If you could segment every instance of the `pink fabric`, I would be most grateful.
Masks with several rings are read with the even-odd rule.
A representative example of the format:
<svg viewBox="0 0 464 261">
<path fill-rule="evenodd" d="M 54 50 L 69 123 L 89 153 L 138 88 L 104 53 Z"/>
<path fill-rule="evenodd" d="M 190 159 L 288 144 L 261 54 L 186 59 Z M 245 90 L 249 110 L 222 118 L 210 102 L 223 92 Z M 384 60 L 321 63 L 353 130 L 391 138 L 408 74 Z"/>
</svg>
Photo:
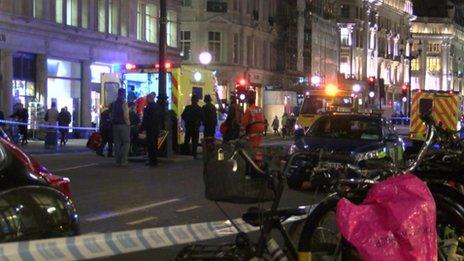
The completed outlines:
<svg viewBox="0 0 464 261">
<path fill-rule="evenodd" d="M 394 260 L 398 261 L 405 260 L 409 261 L 414 260 L 428 261 L 437 259 L 436 210 L 435 203 L 431 193 L 425 183 L 411 174 L 408 174 L 390 178 L 373 186 L 362 204 L 356 205 L 345 199 L 340 200 L 337 206 L 337 225 L 344 238 L 354 246 L 364 260 Z"/>
</svg>

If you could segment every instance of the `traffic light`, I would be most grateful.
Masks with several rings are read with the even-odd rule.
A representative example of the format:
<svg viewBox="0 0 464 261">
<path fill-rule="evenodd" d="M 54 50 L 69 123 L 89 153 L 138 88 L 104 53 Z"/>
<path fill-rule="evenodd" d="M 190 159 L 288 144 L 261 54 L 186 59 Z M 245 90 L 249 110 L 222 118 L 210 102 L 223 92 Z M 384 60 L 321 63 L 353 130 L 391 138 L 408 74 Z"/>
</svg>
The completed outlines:
<svg viewBox="0 0 464 261">
<path fill-rule="evenodd" d="M 403 83 L 401 87 L 401 92 L 403 97 L 407 97 L 408 92 L 408 88 L 407 84 Z"/>
<path fill-rule="evenodd" d="M 375 90 L 375 78 L 374 76 L 370 76 L 368 79 L 369 91 L 374 92 Z"/>
<path fill-rule="evenodd" d="M 244 102 L 246 98 L 247 86 L 248 81 L 244 78 L 240 78 L 236 81 L 235 92 L 236 90 L 236 95 L 240 102 Z"/>
</svg>

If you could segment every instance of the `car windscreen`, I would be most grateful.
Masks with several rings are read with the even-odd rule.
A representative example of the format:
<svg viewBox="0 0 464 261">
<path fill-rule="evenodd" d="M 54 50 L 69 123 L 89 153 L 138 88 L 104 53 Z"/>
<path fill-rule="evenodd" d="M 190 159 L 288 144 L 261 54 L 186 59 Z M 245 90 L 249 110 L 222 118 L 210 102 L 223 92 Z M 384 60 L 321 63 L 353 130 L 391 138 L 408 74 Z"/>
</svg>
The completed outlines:
<svg viewBox="0 0 464 261">
<path fill-rule="evenodd" d="M 310 97 L 305 98 L 302 105 L 301 114 L 315 114 L 320 112 L 324 112 L 324 110 L 330 106 L 343 107 L 349 108 L 353 106 L 353 98 L 351 97 L 336 96 L 336 97 L 313 96 L 308 96 Z"/>
<path fill-rule="evenodd" d="M 308 136 L 326 138 L 343 139 L 364 140 L 368 140 L 377 141 L 381 139 L 381 122 L 377 119 L 364 118 L 342 117 L 323 117 L 316 122 L 312 129 L 308 132 Z"/>
</svg>

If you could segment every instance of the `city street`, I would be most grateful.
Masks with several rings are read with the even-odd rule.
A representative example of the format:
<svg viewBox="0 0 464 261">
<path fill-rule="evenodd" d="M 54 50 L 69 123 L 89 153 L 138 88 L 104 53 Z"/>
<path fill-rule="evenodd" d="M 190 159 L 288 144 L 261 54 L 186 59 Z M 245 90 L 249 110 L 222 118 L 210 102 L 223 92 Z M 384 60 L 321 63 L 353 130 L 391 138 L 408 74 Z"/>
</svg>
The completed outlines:
<svg viewBox="0 0 464 261">
<path fill-rule="evenodd" d="M 159 167 L 151 168 L 140 162 L 134 162 L 126 167 L 116 167 L 112 158 L 99 157 L 92 153 L 48 154 L 34 156 L 55 174 L 71 178 L 71 189 L 80 216 L 81 234 L 110 232 L 204 222 L 223 220 L 227 219 L 220 211 L 214 203 L 205 199 L 202 172 L 202 160 L 194 160 L 187 156 L 176 156 L 171 160 L 161 159 Z M 313 204 L 311 195 L 286 189 L 281 206 L 289 207 Z M 231 218 L 238 218 L 250 206 L 246 205 L 221 204 Z M 180 248 L 176 247 L 172 249 L 156 250 L 156 256 L 165 255 L 172 258 Z M 282 144 L 282 141 L 274 141 L 267 144 Z"/>
</svg>

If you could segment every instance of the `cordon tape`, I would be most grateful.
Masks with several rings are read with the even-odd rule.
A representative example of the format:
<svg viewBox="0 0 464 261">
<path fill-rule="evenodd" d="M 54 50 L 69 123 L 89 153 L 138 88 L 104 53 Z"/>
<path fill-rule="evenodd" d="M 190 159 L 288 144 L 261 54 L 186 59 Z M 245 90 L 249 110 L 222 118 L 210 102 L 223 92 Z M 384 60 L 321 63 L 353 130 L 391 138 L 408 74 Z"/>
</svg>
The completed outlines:
<svg viewBox="0 0 464 261">
<path fill-rule="evenodd" d="M 78 130 L 91 131 L 95 131 L 98 129 L 95 127 L 83 127 L 63 126 L 51 125 L 41 124 L 36 125 L 40 128 L 49 129 L 67 129 Z M 13 125 L 20 125 L 24 126 L 31 125 L 30 123 L 21 122 L 6 120 L 0 120 L 0 123 L 4 124 Z"/>
<path fill-rule="evenodd" d="M 47 239 L 17 242 L 0 244 L 0 260 L 12 261 L 15 260 L 52 260 L 56 261 L 92 259 L 124 254 L 141 251 L 191 243 L 219 238 L 233 235 L 239 233 L 229 220 L 221 221 L 209 222 L 144 229 L 118 232 L 95 234 L 88 234 L 72 237 Z M 248 233 L 259 230 L 259 227 L 254 227 L 246 223 L 240 218 L 232 220 L 242 232 Z M 288 224 L 299 220 L 306 219 L 307 215 L 291 217 L 283 223 Z M 315 205 L 305 207 L 309 213 L 315 206 Z"/>
</svg>

